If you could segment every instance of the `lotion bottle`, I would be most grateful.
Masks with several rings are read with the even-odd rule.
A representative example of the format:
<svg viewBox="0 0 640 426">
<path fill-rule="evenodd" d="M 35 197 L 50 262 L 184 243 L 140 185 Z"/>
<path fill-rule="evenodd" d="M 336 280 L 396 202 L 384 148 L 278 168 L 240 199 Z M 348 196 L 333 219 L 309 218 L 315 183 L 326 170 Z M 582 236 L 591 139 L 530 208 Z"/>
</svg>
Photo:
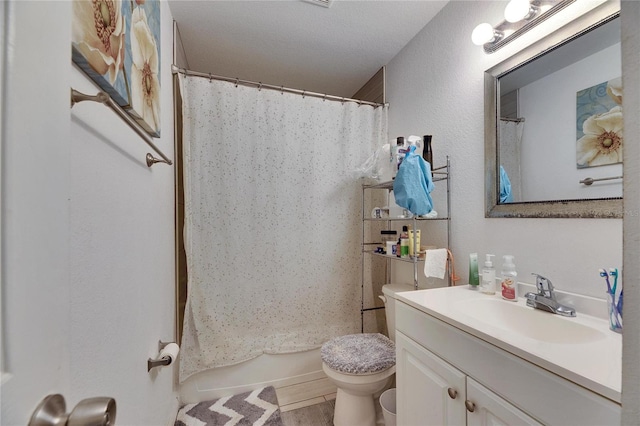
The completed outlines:
<svg viewBox="0 0 640 426">
<path fill-rule="evenodd" d="M 495 294 L 496 289 L 495 278 L 495 270 L 492 263 L 491 258 L 495 256 L 492 254 L 486 254 L 486 260 L 484 266 L 482 270 L 482 280 L 480 286 L 480 292 L 487 294 Z"/>
<path fill-rule="evenodd" d="M 501 292 L 503 299 L 511 301 L 517 301 L 516 288 L 516 280 L 517 274 L 515 265 L 513 262 L 514 256 L 510 255 L 503 255 L 503 263 L 501 273 Z"/>
</svg>

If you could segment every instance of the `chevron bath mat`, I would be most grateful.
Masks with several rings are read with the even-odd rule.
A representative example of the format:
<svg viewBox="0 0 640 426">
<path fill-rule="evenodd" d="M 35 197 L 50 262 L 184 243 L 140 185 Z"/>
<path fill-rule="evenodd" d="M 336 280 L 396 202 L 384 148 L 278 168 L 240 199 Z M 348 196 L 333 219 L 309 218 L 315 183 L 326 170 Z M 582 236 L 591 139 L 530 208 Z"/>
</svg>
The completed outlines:
<svg viewBox="0 0 640 426">
<path fill-rule="evenodd" d="M 283 426 L 282 422 L 275 389 L 270 386 L 261 389 L 232 396 L 224 397 L 216 400 L 186 405 L 181 408 L 177 415 L 175 426 Z"/>
</svg>

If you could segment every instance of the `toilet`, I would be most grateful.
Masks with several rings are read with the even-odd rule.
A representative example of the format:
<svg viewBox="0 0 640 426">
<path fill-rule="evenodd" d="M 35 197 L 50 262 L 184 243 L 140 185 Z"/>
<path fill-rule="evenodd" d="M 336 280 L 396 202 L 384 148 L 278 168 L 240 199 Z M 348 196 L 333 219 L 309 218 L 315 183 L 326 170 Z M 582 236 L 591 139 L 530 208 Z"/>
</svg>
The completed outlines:
<svg viewBox="0 0 640 426">
<path fill-rule="evenodd" d="M 414 286 L 406 284 L 388 284 L 383 286 L 383 295 L 379 297 L 384 301 L 387 326 L 390 339 L 379 333 L 363 333 L 336 337 L 325 343 L 321 349 L 322 364 L 323 370 L 327 376 L 338 388 L 335 405 L 334 418 L 334 426 L 374 426 L 376 422 L 374 395 L 387 387 L 395 372 L 395 293 L 414 290 Z"/>
</svg>

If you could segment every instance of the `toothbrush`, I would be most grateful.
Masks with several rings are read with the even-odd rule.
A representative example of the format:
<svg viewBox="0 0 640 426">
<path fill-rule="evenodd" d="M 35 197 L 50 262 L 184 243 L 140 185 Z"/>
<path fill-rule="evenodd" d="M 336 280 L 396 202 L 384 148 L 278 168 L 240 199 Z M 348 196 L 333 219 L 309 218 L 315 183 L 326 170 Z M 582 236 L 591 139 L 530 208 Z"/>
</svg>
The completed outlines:
<svg viewBox="0 0 640 426">
<path fill-rule="evenodd" d="M 609 270 L 609 274 L 614 277 L 614 283 L 612 288 L 611 293 L 615 296 L 617 286 L 618 276 L 618 272 L 617 268 L 610 268 Z"/>
<path fill-rule="evenodd" d="M 620 296 L 619 294 L 618 301 L 616 307 L 617 310 L 621 318 L 622 318 L 623 306 L 623 290 L 625 289 L 621 289 Z"/>
<path fill-rule="evenodd" d="M 618 269 L 616 268 L 610 268 L 609 273 L 610 275 L 614 276 L 614 284 L 612 290 L 612 294 L 615 299 L 616 287 L 617 289 L 618 273 Z M 617 312 L 621 317 L 622 315 L 623 297 L 623 290 L 622 288 L 619 297 L 618 295 L 618 300 L 616 304 L 616 308 Z"/>
<path fill-rule="evenodd" d="M 612 291 L 609 280 L 609 277 L 606 271 L 607 270 L 600 268 L 602 269 L 599 269 L 600 276 L 605 278 L 607 286 L 607 291 L 608 289 L 609 294 L 612 294 Z"/>
</svg>

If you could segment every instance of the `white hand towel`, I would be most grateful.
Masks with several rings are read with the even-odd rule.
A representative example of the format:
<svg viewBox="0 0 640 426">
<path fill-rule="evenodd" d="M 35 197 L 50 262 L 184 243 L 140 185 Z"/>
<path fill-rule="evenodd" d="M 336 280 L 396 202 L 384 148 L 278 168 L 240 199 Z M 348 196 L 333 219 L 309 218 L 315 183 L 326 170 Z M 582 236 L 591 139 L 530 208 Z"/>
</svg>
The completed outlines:
<svg viewBox="0 0 640 426">
<path fill-rule="evenodd" d="M 435 277 L 443 279 L 445 275 L 447 262 L 447 249 L 441 249 L 427 250 L 426 253 L 424 268 L 424 273 L 426 277 Z"/>
</svg>

